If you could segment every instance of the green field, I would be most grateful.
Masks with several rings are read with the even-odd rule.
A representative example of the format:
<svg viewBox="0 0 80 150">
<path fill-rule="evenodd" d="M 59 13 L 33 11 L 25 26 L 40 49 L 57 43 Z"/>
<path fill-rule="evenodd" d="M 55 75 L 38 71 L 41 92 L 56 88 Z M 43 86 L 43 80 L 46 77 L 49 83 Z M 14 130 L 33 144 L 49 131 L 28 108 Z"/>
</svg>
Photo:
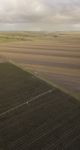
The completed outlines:
<svg viewBox="0 0 80 150">
<path fill-rule="evenodd" d="M 55 34 L 57 33 L 52 34 L 48 33 L 48 34 L 45 32 L 0 32 L 0 42 L 10 42 L 14 41 L 12 42 L 17 41 L 38 41 L 42 40 L 41 41 L 46 39 L 47 40 L 51 39 L 49 40 L 51 40 L 58 37 L 59 36 Z"/>
<path fill-rule="evenodd" d="M 0 63 L 0 150 L 79 150 L 80 148 L 80 102 L 56 88 L 50 85 L 38 78 L 28 72 L 26 72 L 14 65 L 9 63 Z"/>
</svg>

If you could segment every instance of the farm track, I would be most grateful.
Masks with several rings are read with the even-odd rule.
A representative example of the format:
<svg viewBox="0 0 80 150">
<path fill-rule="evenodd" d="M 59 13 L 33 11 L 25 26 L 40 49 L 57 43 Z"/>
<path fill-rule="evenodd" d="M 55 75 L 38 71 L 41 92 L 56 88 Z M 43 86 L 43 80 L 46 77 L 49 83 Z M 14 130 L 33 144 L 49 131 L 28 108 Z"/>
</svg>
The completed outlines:
<svg viewBox="0 0 80 150">
<path fill-rule="evenodd" d="M 13 111 L 14 111 L 19 108 L 24 106 L 24 105 L 28 104 L 32 102 L 45 95 L 52 92 L 54 90 L 52 89 L 50 90 L 49 90 L 36 96 L 29 100 L 25 101 L 26 102 L 18 105 L 18 106 L 11 108 L 5 112 L 1 113 L 0 116 L 1 117 L 3 117 L 7 114 Z"/>
</svg>

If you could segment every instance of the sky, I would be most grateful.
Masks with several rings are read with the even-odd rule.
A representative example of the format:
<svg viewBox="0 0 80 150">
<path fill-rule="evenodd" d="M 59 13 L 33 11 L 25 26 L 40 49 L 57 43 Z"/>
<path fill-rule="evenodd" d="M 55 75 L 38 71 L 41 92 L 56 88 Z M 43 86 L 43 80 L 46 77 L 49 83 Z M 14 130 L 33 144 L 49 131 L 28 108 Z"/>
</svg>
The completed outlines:
<svg viewBox="0 0 80 150">
<path fill-rule="evenodd" d="M 12 30 L 23 31 L 27 30 L 28 31 L 65 31 L 76 31 L 80 30 L 80 0 L 0 0 L 0 29 L 1 31 L 8 30 L 6 31 Z"/>
</svg>

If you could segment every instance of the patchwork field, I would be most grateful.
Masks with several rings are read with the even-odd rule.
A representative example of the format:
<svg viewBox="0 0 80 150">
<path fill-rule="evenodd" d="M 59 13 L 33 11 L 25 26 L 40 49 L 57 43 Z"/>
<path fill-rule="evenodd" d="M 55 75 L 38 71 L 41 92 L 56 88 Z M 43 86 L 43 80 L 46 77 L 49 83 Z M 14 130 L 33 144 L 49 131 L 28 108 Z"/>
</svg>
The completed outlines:
<svg viewBox="0 0 80 150">
<path fill-rule="evenodd" d="M 0 60 L 3 60 L 12 61 L 21 67 L 25 69 L 28 69 L 33 72 L 38 76 L 45 79 L 46 80 L 52 84 L 60 88 L 64 91 L 66 91 L 71 95 L 75 96 L 78 99 L 80 99 L 80 33 L 76 32 L 62 33 L 45 33 L 25 32 L 19 33 L 15 32 L 11 33 L 5 32 L 7 33 L 0 33 Z"/>
<path fill-rule="evenodd" d="M 75 99 L 72 97 L 62 92 L 56 88 L 50 85 L 31 74 L 22 70 L 14 65 L 9 63 L 0 63 L 0 150 L 79 150 L 80 148 L 80 102 Z"/>
</svg>

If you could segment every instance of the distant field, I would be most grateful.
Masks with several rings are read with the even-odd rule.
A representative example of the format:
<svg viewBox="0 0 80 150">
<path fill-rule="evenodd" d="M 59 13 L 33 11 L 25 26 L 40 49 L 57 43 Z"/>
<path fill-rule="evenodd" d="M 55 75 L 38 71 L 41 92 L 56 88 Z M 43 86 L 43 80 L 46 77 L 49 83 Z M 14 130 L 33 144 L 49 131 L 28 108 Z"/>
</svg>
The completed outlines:
<svg viewBox="0 0 80 150">
<path fill-rule="evenodd" d="M 50 85 L 31 74 L 22 70 L 16 66 L 12 64 L 8 63 L 0 63 L 0 150 L 63 150 L 79 150 L 80 148 L 80 102 L 75 99 L 72 97 L 62 92 L 58 89 Z"/>
<path fill-rule="evenodd" d="M 74 96 L 78 99 L 80 99 L 80 33 L 76 32 L 70 32 L 62 33 L 58 32 L 54 33 L 50 33 L 32 32 L 1 32 L 0 35 L 0 60 L 8 61 L 12 61 L 18 65 L 25 69 L 28 69 L 33 72 L 38 76 L 45 79 L 49 82 L 65 91 Z"/>
</svg>

